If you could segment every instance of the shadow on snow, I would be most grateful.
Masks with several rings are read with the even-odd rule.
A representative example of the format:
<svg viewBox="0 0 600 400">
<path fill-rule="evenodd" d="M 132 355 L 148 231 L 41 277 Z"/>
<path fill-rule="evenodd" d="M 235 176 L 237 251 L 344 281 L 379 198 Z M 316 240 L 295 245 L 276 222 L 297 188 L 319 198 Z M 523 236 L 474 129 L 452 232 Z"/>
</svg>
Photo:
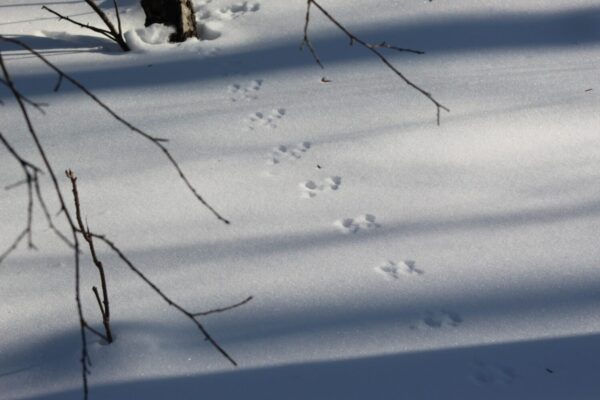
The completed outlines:
<svg viewBox="0 0 600 400">
<path fill-rule="evenodd" d="M 528 341 L 432 350 L 334 360 L 300 362 L 293 364 L 251 369 L 233 369 L 229 372 L 202 374 L 193 376 L 162 378 L 96 385 L 91 384 L 91 397 L 97 399 L 167 399 L 175 396 L 179 399 L 195 399 L 199 397 L 214 399 L 311 399 L 386 399 L 395 398 L 440 399 L 479 398 L 488 400 L 501 399 L 523 400 L 528 399 L 593 399 L 598 390 L 597 377 L 600 367 L 596 354 L 589 350 L 599 348 L 600 335 L 591 335 L 541 339 Z M 75 389 L 24 398 L 20 400 L 65 400 L 81 398 L 81 389 Z"/>
<path fill-rule="evenodd" d="M 573 46 L 600 43 L 600 6 L 553 12 L 521 13 L 500 13 L 492 15 L 468 15 L 446 18 L 422 20 L 399 24 L 390 23 L 373 28 L 357 28 L 347 26 L 359 36 L 376 43 L 382 40 L 402 46 L 424 50 L 427 54 L 423 56 L 389 54 L 393 57 L 401 57 L 407 62 L 427 62 L 427 57 L 456 53 L 462 53 L 545 48 L 558 50 Z M 260 74 L 283 69 L 311 66 L 317 68 L 307 50 L 302 53 L 298 51 L 301 34 L 299 30 L 298 41 L 274 42 L 264 46 L 208 58 L 199 58 L 195 55 L 174 54 L 170 61 L 171 55 L 163 54 L 160 61 L 153 64 L 153 68 L 147 68 L 149 60 L 145 56 L 134 54 L 129 60 L 138 65 L 119 66 L 73 72 L 74 76 L 93 90 L 102 90 L 173 84 L 222 78 L 229 75 L 250 74 Z M 312 40 L 325 65 L 373 58 L 363 48 L 348 48 L 346 38 L 337 32 L 332 34 L 314 35 Z M 20 86 L 28 94 L 43 93 L 53 87 L 54 77 L 44 73 L 37 75 L 27 75 Z M 49 51 L 64 47 L 65 43 L 48 39 L 26 36 L 20 38 L 32 44 L 36 49 Z M 101 38 L 90 39 L 105 47 L 111 54 L 115 54 L 115 45 Z M 3 43 L 0 48 L 8 49 Z M 66 87 L 62 90 L 73 90 Z"/>
</svg>

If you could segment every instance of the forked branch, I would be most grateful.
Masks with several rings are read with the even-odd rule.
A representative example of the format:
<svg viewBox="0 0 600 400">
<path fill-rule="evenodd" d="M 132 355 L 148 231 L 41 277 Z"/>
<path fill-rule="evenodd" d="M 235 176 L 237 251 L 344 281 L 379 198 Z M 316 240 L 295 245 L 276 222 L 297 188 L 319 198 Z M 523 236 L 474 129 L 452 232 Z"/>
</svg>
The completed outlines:
<svg viewBox="0 0 600 400">
<path fill-rule="evenodd" d="M 71 170 L 66 170 L 66 176 L 71 180 L 73 198 L 75 207 L 76 220 L 78 225 L 78 232 L 80 232 L 88 245 L 93 262 L 97 269 L 100 277 L 102 292 L 102 300 L 95 285 L 92 289 L 97 300 L 102 318 L 104 329 L 104 338 L 109 343 L 113 343 L 113 337 L 110 322 L 110 306 L 105 271 L 102 263 L 97 256 L 93 240 L 88 228 L 84 226 L 81 210 L 79 195 L 76 182 L 77 178 Z"/>
<path fill-rule="evenodd" d="M 44 5 L 42 8 L 58 17 L 85 29 L 87 29 L 100 34 L 116 42 L 123 51 L 130 51 L 130 48 L 124 39 L 122 29 L 119 9 L 116 0 L 113 0 L 113 3 L 117 20 L 117 29 L 103 10 L 91 0 L 84 0 L 100 18 L 104 23 L 107 29 L 100 28 L 79 22 L 67 16 L 65 16 L 55 11 Z"/>
<path fill-rule="evenodd" d="M 369 43 L 358 37 L 351 32 L 335 18 L 315 0 L 307 0 L 307 5 L 304 28 L 304 34 L 301 46 L 301 50 L 306 46 L 309 50 L 316 63 L 322 68 L 325 68 L 312 43 L 308 32 L 310 23 L 311 13 L 311 6 L 314 6 L 331 22 L 348 37 L 351 46 L 357 43 L 372 52 L 384 65 L 409 86 L 419 92 L 435 105 L 437 124 L 440 125 L 440 117 L 441 109 L 449 113 L 449 109 L 434 98 L 432 94 L 423 89 L 410 80 L 390 62 L 380 49 L 386 49 L 417 54 L 424 54 L 423 51 L 399 47 L 391 45 L 384 41 L 380 43 L 376 44 Z"/>
<path fill-rule="evenodd" d="M 203 313 L 192 313 L 177 303 L 169 297 L 138 268 L 129 259 L 114 243 L 105 236 L 88 232 L 90 236 L 99 240 L 105 243 L 126 265 L 169 305 L 173 307 L 192 321 L 202 334 L 205 340 L 209 342 L 213 347 L 233 365 L 237 367 L 237 363 L 210 334 L 198 318 Z M 225 308 L 220 311 L 226 311 L 245 304 L 254 298 L 251 296 L 242 302 Z"/>
</svg>

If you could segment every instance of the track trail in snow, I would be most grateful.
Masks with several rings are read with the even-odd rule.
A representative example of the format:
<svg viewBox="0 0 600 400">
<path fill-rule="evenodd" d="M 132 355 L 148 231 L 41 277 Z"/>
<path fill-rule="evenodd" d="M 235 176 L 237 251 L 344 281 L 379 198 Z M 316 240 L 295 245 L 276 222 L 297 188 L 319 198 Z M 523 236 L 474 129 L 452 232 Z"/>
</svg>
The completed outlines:
<svg viewBox="0 0 600 400">
<path fill-rule="evenodd" d="M 246 125 L 246 129 L 251 131 L 262 128 L 269 128 L 273 129 L 278 127 L 279 120 L 281 120 L 285 115 L 287 111 L 283 108 L 276 108 L 267 113 L 259 111 L 251 114 L 245 119 Z"/>
<path fill-rule="evenodd" d="M 331 176 L 321 180 L 308 180 L 299 184 L 300 189 L 302 198 L 313 198 L 317 196 L 317 194 L 326 192 L 337 191 L 340 187 L 342 183 L 342 178 L 339 176 Z"/>
<path fill-rule="evenodd" d="M 243 101 L 250 101 L 258 99 L 258 93 L 261 89 L 263 83 L 263 79 L 257 79 L 253 80 L 247 84 L 236 83 L 229 85 L 227 90 L 230 95 L 230 99 L 232 102 Z"/>
<path fill-rule="evenodd" d="M 463 322 L 462 317 L 457 313 L 453 311 L 441 309 L 442 310 L 427 311 L 423 314 L 417 323 L 410 326 L 411 329 L 416 330 L 438 329 L 455 328 L 459 327 Z"/>
<path fill-rule="evenodd" d="M 456 312 L 444 309 L 424 310 L 417 321 L 407 326 L 411 330 L 443 330 L 459 328 L 463 322 L 463 318 Z M 270 169 L 281 168 L 291 168 L 293 163 L 302 159 L 315 146 L 310 141 L 304 141 L 295 145 L 281 144 L 275 146 L 268 154 L 266 162 Z M 408 259 L 397 261 L 388 260 L 372 269 L 387 281 L 398 282 L 408 282 L 424 275 L 426 271 L 416 266 L 416 261 Z M 323 177 L 308 179 L 299 183 L 300 197 L 304 199 L 311 199 L 338 192 L 342 186 L 343 178 L 337 174 Z M 363 235 L 382 227 L 375 215 L 366 212 L 355 217 L 346 217 L 335 220 L 333 225 L 337 231 L 344 235 Z M 258 111 L 250 114 L 243 119 L 247 131 L 253 131 L 276 128 L 288 112 L 286 108 L 274 108 L 269 113 Z M 228 86 L 227 91 L 232 102 L 257 100 L 265 82 L 265 79 L 255 79 L 245 83 L 234 83 Z M 485 383 L 498 380 L 497 375 L 502 373 L 490 367 L 482 367 L 473 375 L 481 378 L 477 380 Z M 263 172 L 263 176 L 275 176 L 272 170 Z M 319 164 L 316 169 L 321 169 Z"/>
<path fill-rule="evenodd" d="M 414 276 L 423 275 L 424 271 L 416 267 L 415 261 L 409 260 L 399 261 L 401 262 L 388 261 L 381 265 L 375 268 L 375 270 L 388 280 L 398 280 L 405 276 Z"/>
</svg>

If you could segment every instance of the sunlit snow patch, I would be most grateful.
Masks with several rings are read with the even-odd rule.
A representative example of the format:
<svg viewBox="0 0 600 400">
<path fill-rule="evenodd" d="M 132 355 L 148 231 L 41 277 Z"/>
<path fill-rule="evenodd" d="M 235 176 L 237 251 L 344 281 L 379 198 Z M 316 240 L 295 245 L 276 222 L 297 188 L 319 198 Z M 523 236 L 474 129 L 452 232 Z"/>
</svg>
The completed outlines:
<svg viewBox="0 0 600 400">
<path fill-rule="evenodd" d="M 130 47 L 132 51 L 142 52 L 150 50 L 155 46 L 162 45 L 170 45 L 169 38 L 175 32 L 175 28 L 160 24 L 153 24 L 145 28 L 130 30 L 124 33 L 125 40 Z"/>
</svg>

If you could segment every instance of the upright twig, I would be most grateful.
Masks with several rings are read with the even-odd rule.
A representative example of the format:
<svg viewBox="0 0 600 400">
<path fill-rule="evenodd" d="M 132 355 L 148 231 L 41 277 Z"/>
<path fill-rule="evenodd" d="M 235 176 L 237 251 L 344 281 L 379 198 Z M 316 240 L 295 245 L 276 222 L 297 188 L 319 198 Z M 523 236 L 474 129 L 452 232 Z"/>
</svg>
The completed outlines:
<svg viewBox="0 0 600 400">
<path fill-rule="evenodd" d="M 440 125 L 440 113 L 442 109 L 447 112 L 451 111 L 447 107 L 443 105 L 432 96 L 432 94 L 426 91 L 411 81 L 388 60 L 379 49 L 388 49 L 403 52 L 409 52 L 415 54 L 424 54 L 423 51 L 399 47 L 388 44 L 385 41 L 378 44 L 373 44 L 365 41 L 352 33 L 315 0 L 307 0 L 307 7 L 305 16 L 304 33 L 303 39 L 301 45 L 301 50 L 305 45 L 309 50 L 316 63 L 323 69 L 324 66 L 311 42 L 308 31 L 310 22 L 311 12 L 311 6 L 315 6 L 324 16 L 338 28 L 349 38 L 351 46 L 357 43 L 364 47 L 377 56 L 384 64 L 389 69 L 410 87 L 416 90 L 428 99 L 435 105 L 436 109 L 437 124 Z"/>
<path fill-rule="evenodd" d="M 42 8 L 58 17 L 74 24 L 80 27 L 91 30 L 104 36 L 116 42 L 123 51 L 130 51 L 130 48 L 124 39 L 122 29 L 119 9 L 116 0 L 113 0 L 113 3 L 117 20 L 117 29 L 103 10 L 91 0 L 84 0 L 100 18 L 104 23 L 108 29 L 100 28 L 79 22 L 67 16 L 65 16 L 55 11 L 44 5 Z"/>
<path fill-rule="evenodd" d="M 192 313 L 177 303 L 169 297 L 131 262 L 121 250 L 110 240 L 106 236 L 88 232 L 89 235 L 103 242 L 140 278 L 155 292 L 169 305 L 173 307 L 192 321 L 201 332 L 205 340 L 209 342 L 213 347 L 233 365 L 237 367 L 237 363 L 208 332 L 198 318 L 203 313 Z M 252 300 L 252 295 L 249 298 L 240 303 L 230 306 L 218 311 L 212 311 L 214 312 L 226 311 L 242 305 Z"/>
<path fill-rule="evenodd" d="M 122 26 L 121 21 L 119 8 L 116 0 L 113 0 L 113 4 L 116 16 L 117 22 L 117 26 L 119 34 L 122 36 L 123 31 L 122 30 Z"/>
<path fill-rule="evenodd" d="M 71 170 L 66 170 L 66 176 L 71 180 L 73 198 L 74 202 L 76 219 L 78 226 L 78 230 L 82 235 L 84 239 L 88 244 L 92 260 L 98 271 L 100 277 L 102 293 L 102 301 L 95 286 L 92 289 L 98 302 L 103 322 L 105 333 L 105 338 L 108 343 L 113 343 L 113 337 L 110 324 L 110 308 L 107 285 L 104 267 L 101 261 L 98 259 L 92 237 L 88 228 L 85 227 L 82 219 L 79 195 L 76 182 L 77 178 Z"/>
</svg>

